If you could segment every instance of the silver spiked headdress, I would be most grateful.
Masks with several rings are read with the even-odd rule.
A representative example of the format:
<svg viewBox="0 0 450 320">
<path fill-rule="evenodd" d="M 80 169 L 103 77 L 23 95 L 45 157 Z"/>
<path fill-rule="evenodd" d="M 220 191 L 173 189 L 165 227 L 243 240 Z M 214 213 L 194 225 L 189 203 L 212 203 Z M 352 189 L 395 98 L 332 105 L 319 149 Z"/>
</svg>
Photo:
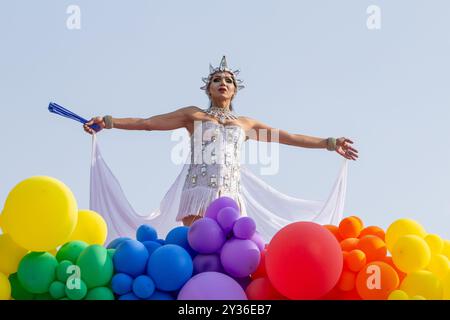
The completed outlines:
<svg viewBox="0 0 450 320">
<path fill-rule="evenodd" d="M 209 68 L 210 72 L 208 76 L 209 77 L 204 77 L 203 76 L 202 81 L 206 84 L 200 88 L 205 91 L 206 95 L 207 93 L 207 88 L 211 80 L 213 75 L 218 72 L 229 72 L 232 76 L 235 81 L 236 87 L 236 91 L 243 89 L 246 86 L 242 85 L 243 81 L 243 80 L 237 78 L 237 76 L 240 72 L 240 70 L 233 70 L 228 68 L 228 65 L 226 60 L 226 56 L 224 55 L 221 60 L 219 67 L 214 68 L 210 63 Z"/>
</svg>

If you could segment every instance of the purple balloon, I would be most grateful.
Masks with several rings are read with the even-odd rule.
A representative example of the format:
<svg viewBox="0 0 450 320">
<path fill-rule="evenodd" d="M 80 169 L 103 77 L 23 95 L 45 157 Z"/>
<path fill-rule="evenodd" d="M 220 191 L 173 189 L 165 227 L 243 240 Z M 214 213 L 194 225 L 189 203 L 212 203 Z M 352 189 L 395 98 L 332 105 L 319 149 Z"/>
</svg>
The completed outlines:
<svg viewBox="0 0 450 320">
<path fill-rule="evenodd" d="M 240 214 L 239 211 L 232 207 L 225 207 L 220 210 L 217 215 L 217 221 L 221 227 L 225 234 L 227 234 L 232 230 L 235 223 L 239 218 Z"/>
<path fill-rule="evenodd" d="M 234 208 L 240 212 L 240 208 L 235 200 L 229 197 L 224 196 L 217 199 L 211 202 L 208 207 L 206 211 L 204 216 L 215 220 L 217 219 L 217 215 L 219 211 L 223 208 L 227 207 L 231 207 Z"/>
<path fill-rule="evenodd" d="M 187 282 L 180 291 L 178 295 L 178 300 L 247 300 L 247 296 L 239 283 L 229 276 L 218 272 L 204 272 L 196 275 Z"/>
<path fill-rule="evenodd" d="M 217 272 L 224 272 L 223 268 L 221 264 L 220 257 L 218 254 L 209 254 L 207 255 L 197 254 L 193 261 L 194 270 L 194 274 L 198 274 L 198 273 L 214 271 Z"/>
<path fill-rule="evenodd" d="M 206 254 L 214 253 L 219 250 L 223 245 L 226 239 L 224 233 L 216 221 L 210 218 L 205 217 L 194 222 L 189 229 L 188 236 L 188 240 L 190 247 L 199 253 Z"/>
<path fill-rule="evenodd" d="M 233 232 L 235 237 L 241 239 L 251 239 L 255 233 L 256 229 L 256 224 L 254 220 L 252 218 L 248 217 L 240 217 L 235 223 L 233 227 Z"/>
<path fill-rule="evenodd" d="M 249 275 L 248 277 L 240 278 L 235 278 L 236 281 L 240 284 L 244 291 L 246 290 L 247 286 L 251 283 L 252 279 Z"/>
<path fill-rule="evenodd" d="M 264 251 L 265 245 L 264 240 L 260 234 L 256 231 L 250 240 L 252 240 L 257 246 L 260 251 L 260 252 Z"/>
<path fill-rule="evenodd" d="M 221 256 L 220 256 L 222 265 L 227 273 L 232 276 L 239 278 L 246 277 L 255 272 L 259 264 L 261 255 L 259 249 L 253 241 L 233 238 L 226 242 L 221 251 Z"/>
</svg>

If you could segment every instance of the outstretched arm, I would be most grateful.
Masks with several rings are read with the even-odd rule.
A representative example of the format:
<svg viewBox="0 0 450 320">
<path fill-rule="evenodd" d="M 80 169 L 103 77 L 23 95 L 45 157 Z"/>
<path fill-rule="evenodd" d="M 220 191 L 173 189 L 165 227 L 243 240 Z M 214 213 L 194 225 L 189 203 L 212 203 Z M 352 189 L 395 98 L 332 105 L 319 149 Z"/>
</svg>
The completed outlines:
<svg viewBox="0 0 450 320">
<path fill-rule="evenodd" d="M 327 149 L 327 138 L 322 138 L 310 136 L 290 133 L 286 131 L 272 127 L 257 120 L 249 118 L 244 118 L 245 121 L 250 129 L 248 133 L 249 139 L 258 140 L 256 141 L 272 142 L 306 148 L 320 148 Z M 337 152 L 344 157 L 351 160 L 355 160 L 358 156 L 358 151 L 349 145 L 354 142 L 349 139 L 343 137 L 336 139 L 336 152 Z"/>
<path fill-rule="evenodd" d="M 172 112 L 153 116 L 149 118 L 112 118 L 112 124 L 113 128 L 128 130 L 146 130 L 150 131 L 157 130 L 172 130 L 185 127 L 195 107 L 184 107 Z M 106 127 L 106 123 L 104 122 L 103 117 L 94 117 L 84 125 L 84 130 L 89 133 L 93 134 L 93 130 L 89 126 L 93 124 L 99 124 L 102 129 Z"/>
</svg>

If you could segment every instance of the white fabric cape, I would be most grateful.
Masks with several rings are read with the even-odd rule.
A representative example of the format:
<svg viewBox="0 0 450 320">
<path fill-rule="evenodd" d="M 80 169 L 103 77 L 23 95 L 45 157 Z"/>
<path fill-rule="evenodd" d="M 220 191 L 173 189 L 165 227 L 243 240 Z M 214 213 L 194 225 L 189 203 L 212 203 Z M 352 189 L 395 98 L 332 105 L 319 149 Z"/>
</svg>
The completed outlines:
<svg viewBox="0 0 450 320">
<path fill-rule="evenodd" d="M 118 181 L 102 157 L 95 133 L 92 140 L 92 151 L 90 181 L 90 209 L 102 215 L 108 225 L 108 242 L 118 237 L 129 237 L 134 238 L 137 228 L 142 224 L 149 224 L 156 228 L 161 239 L 173 228 L 182 224 L 175 220 L 177 215 L 182 190 L 188 170 L 190 154 L 187 158 L 180 173 L 162 200 L 158 209 L 152 210 L 147 214 L 138 214 L 133 208 L 127 199 Z M 284 226 L 297 221 L 310 221 L 322 224 L 338 224 L 342 218 L 343 214 L 346 189 L 348 162 L 345 158 L 329 197 L 324 201 L 305 200 L 286 195 L 275 189 L 252 173 L 245 165 L 241 165 L 241 187 L 247 215 L 253 218 L 256 223 L 257 229 L 267 244 L 274 234 Z"/>
</svg>

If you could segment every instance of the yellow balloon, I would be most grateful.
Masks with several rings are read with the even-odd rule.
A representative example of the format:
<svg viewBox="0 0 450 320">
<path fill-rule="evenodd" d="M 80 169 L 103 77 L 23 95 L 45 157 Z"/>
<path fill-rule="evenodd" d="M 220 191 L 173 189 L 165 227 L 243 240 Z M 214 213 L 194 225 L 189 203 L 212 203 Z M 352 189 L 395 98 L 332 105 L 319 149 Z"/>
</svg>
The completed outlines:
<svg viewBox="0 0 450 320">
<path fill-rule="evenodd" d="M 444 254 L 449 260 L 450 258 L 450 240 L 445 240 L 443 241 L 443 245 L 442 254 Z"/>
<path fill-rule="evenodd" d="M 419 270 L 421 271 L 416 271 L 409 274 L 404 278 L 400 286 L 400 290 L 405 291 L 411 298 L 418 295 L 423 297 L 428 300 L 439 300 L 443 298 L 443 286 L 441 282 L 432 272 L 424 270 Z"/>
<path fill-rule="evenodd" d="M 70 236 L 69 241 L 76 240 L 80 240 L 92 245 L 96 244 L 101 245 L 105 243 L 107 236 L 107 225 L 105 221 L 101 215 L 94 211 L 88 210 L 80 210 L 78 213 L 78 222 L 76 227 L 74 231 Z"/>
<path fill-rule="evenodd" d="M 409 297 L 404 291 L 400 290 L 395 290 L 391 292 L 388 298 L 388 300 L 409 300 Z"/>
<path fill-rule="evenodd" d="M 0 300 L 9 300 L 11 296 L 11 288 L 10 283 L 8 278 L 5 274 L 1 273 L 0 274 Z"/>
<path fill-rule="evenodd" d="M 429 265 L 431 257 L 431 253 L 429 248 L 427 244 L 423 239 L 418 236 L 414 235 L 404 235 L 397 240 L 392 252 L 392 258 L 395 265 L 403 272 L 408 273 L 419 270 L 423 269 Z"/>
<path fill-rule="evenodd" d="M 412 299 L 409 300 L 426 300 L 426 298 L 422 296 L 418 295 L 416 295 L 410 298 Z"/>
<path fill-rule="evenodd" d="M 447 257 L 441 254 L 436 254 L 438 255 L 432 255 L 429 265 L 427 266 L 427 270 L 428 270 L 435 274 L 438 278 L 442 280 L 446 277 L 449 272 L 450 268 L 450 263 Z"/>
<path fill-rule="evenodd" d="M 446 300 L 450 300 L 450 271 L 447 275 L 447 277 L 442 281 L 443 287 L 443 299 Z"/>
<path fill-rule="evenodd" d="M 432 254 L 441 254 L 443 247 L 444 243 L 443 241 L 438 235 L 434 234 L 428 234 L 424 239 L 427 243 L 430 248 Z"/>
<path fill-rule="evenodd" d="M 385 236 L 385 241 L 388 249 L 391 253 L 397 240 L 402 236 L 412 234 L 424 238 L 426 235 L 425 229 L 417 222 L 411 219 L 406 219 L 401 219 L 397 220 L 390 225 L 387 230 Z"/>
<path fill-rule="evenodd" d="M 49 251 L 66 242 L 75 228 L 77 221 L 78 213 L 77 202 L 72 192 L 65 184 L 58 180 L 50 177 L 42 176 L 35 176 L 22 181 L 11 190 L 6 200 L 2 214 L 0 217 L 0 224 L 4 232 L 9 234 L 14 241 L 20 246 L 31 251 Z"/>
<path fill-rule="evenodd" d="M 29 251 L 19 246 L 13 241 L 9 235 L 5 234 L 0 234 L 0 273 L 3 273 L 7 275 L 14 273 L 17 271 L 19 263 L 23 257 Z"/>
</svg>

